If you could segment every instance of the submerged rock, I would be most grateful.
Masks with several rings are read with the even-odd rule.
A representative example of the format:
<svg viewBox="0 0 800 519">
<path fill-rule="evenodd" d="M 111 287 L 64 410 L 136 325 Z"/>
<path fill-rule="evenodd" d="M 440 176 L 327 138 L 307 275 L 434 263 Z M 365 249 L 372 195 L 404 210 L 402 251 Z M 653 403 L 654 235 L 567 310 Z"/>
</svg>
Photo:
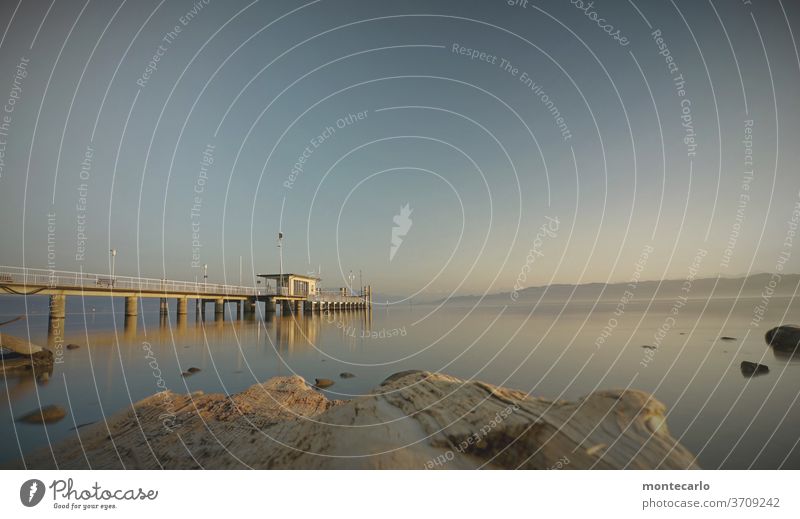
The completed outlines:
<svg viewBox="0 0 800 519">
<path fill-rule="evenodd" d="M 66 349 L 70 350 L 79 349 L 81 346 L 77 344 L 71 343 L 66 345 Z"/>
<path fill-rule="evenodd" d="M 768 366 L 757 363 L 746 361 L 742 361 L 740 367 L 742 374 L 749 377 L 761 375 L 769 373 L 769 369 Z"/>
<path fill-rule="evenodd" d="M 339 376 L 344 379 L 355 378 L 356 376 L 355 374 L 348 372 L 341 372 Z"/>
<path fill-rule="evenodd" d="M 792 325 L 782 325 L 769 330 L 765 335 L 765 339 L 768 344 L 777 350 L 787 352 L 791 352 L 800 349 L 800 326 Z"/>
<path fill-rule="evenodd" d="M 317 378 L 316 377 L 314 386 L 318 388 L 326 388 L 331 386 L 335 383 L 333 380 L 325 378 Z"/>
<path fill-rule="evenodd" d="M 81 435 L 25 455 L 27 468 L 43 469 L 57 466 L 61 469 L 181 468 L 240 469 L 384 469 L 549 468 L 566 457 L 569 468 L 582 469 L 660 468 L 669 469 L 698 468 L 694 456 L 671 436 L 665 422 L 666 407 L 648 394 L 637 390 L 597 391 L 576 401 L 556 401 L 528 396 L 525 392 L 428 372 L 414 372 L 402 376 L 396 375 L 369 394 L 346 401 L 330 400 L 297 376 L 273 378 L 237 394 L 179 394 L 167 391 L 151 395 L 105 420 L 81 429 Z M 171 427 L 164 427 L 164 415 L 169 415 Z M 21 459 L 10 466 L 23 466 Z"/>
<path fill-rule="evenodd" d="M 186 371 L 193 374 L 202 371 L 200 368 L 195 367 L 191 367 Z"/>
<path fill-rule="evenodd" d="M 657 346 L 649 345 L 642 345 L 641 347 L 645 349 L 653 350 L 657 350 Z"/>
<path fill-rule="evenodd" d="M 97 422 L 95 421 L 91 421 L 93 422 L 86 422 L 70 428 L 69 430 L 77 430 L 82 428 L 93 424 Z"/>
<path fill-rule="evenodd" d="M 52 423 L 59 421 L 66 416 L 66 410 L 60 406 L 56 405 L 48 405 L 36 410 L 28 413 L 18 418 L 18 421 L 31 424 Z"/>
<path fill-rule="evenodd" d="M 734 337 L 726 336 L 722 336 L 721 335 L 720 340 L 725 341 L 734 341 L 738 340 Z"/>
</svg>

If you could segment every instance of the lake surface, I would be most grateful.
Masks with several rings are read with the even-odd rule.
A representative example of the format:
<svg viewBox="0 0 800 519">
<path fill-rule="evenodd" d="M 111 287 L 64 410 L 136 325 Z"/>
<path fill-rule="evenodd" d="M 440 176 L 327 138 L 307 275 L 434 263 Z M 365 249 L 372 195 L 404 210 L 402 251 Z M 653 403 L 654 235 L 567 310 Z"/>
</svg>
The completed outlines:
<svg viewBox="0 0 800 519">
<path fill-rule="evenodd" d="M 763 334 L 774 325 L 800 322 L 800 300 L 774 296 L 759 327 L 750 324 L 758 298 L 693 299 L 673 314 L 674 300 L 631 301 L 620 314 L 617 301 L 523 304 L 480 304 L 377 306 L 370 312 L 356 311 L 300 316 L 273 315 L 245 322 L 227 314 L 225 321 L 215 321 L 211 308 L 208 321 L 195 321 L 194 304 L 185 323 L 160 319 L 157 300 L 146 300 L 138 319 L 125 321 L 120 298 L 113 313 L 107 298 L 68 298 L 64 342 L 80 344 L 80 349 L 64 350 L 47 383 L 26 376 L 2 376 L 0 415 L 0 462 L 77 434 L 75 427 L 98 421 L 159 390 L 153 359 L 167 387 L 175 392 L 204 391 L 231 394 L 278 375 L 298 374 L 311 382 L 323 377 L 337 381 L 326 393 L 330 398 L 350 398 L 368 392 L 392 373 L 409 369 L 437 371 L 523 390 L 537 397 L 576 399 L 595 390 L 632 387 L 650 392 L 667 405 L 669 431 L 697 455 L 702 468 L 800 468 L 800 359 L 774 353 L 764 342 Z M 4 326 L 2 331 L 48 345 L 47 298 L 23 297 L 0 297 L 0 321 L 27 312 L 29 319 Z M 20 424 L 14 418 L 46 404 L 58 404 L 69 410 L 66 419 L 48 426 Z M 769 374 L 751 378 L 743 376 L 738 365 L 745 360 L 769 365 Z M 180 372 L 195 366 L 203 371 L 185 379 Z M 339 379 L 340 372 L 354 372 L 355 378 Z"/>
</svg>

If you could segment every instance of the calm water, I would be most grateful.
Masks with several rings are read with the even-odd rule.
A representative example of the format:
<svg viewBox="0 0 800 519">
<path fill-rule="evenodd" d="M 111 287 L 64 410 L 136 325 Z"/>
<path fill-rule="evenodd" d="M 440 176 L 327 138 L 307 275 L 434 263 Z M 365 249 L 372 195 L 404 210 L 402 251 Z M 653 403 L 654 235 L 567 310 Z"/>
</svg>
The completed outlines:
<svg viewBox="0 0 800 519">
<path fill-rule="evenodd" d="M 544 397 L 574 399 L 597 389 L 629 387 L 650 391 L 669 407 L 668 422 L 671 432 L 698 456 L 703 468 L 800 468 L 800 404 L 800 360 L 777 355 L 764 343 L 763 332 L 778 323 L 800 323 L 800 302 L 775 296 L 760 327 L 749 326 L 757 299 L 697 299 L 680 309 L 675 324 L 654 351 L 641 346 L 657 344 L 654 335 L 670 315 L 672 300 L 628 303 L 621 318 L 614 315 L 617 301 L 540 304 L 531 315 L 531 306 L 436 306 L 420 305 L 373 309 L 371 316 L 361 311 L 304 317 L 278 316 L 250 321 L 216 321 L 195 322 L 192 305 L 187 323 L 160 322 L 156 300 L 149 301 L 137 321 L 125 322 L 124 317 L 100 306 L 108 302 L 98 298 L 86 300 L 86 318 L 80 298 L 68 298 L 65 341 L 82 345 L 78 350 L 66 350 L 47 383 L 40 383 L 30 377 L 6 377 L 0 387 L 0 461 L 12 459 L 29 450 L 76 435 L 75 426 L 98 421 L 159 390 L 145 347 L 149 344 L 168 388 L 177 392 L 195 391 L 234 393 L 274 376 L 296 373 L 312 382 L 318 376 L 336 380 L 328 395 L 335 398 L 349 398 L 369 391 L 392 373 L 408 369 L 425 369 L 517 388 Z M 46 299 L 28 298 L 28 320 L 3 327 L 5 333 L 21 336 L 43 345 L 48 343 Z M 13 418 L 37 408 L 39 404 L 59 404 L 70 410 L 66 419 L 46 427 L 16 423 Z M 22 298 L 0 297 L 0 320 L 26 312 Z M 743 359 L 769 365 L 770 373 L 754 378 L 743 377 L 738 366 Z M 203 371 L 186 379 L 179 373 L 194 365 Z M 612 333 L 599 348 L 595 342 L 605 329 Z M 339 379 L 342 371 L 355 373 L 357 378 Z M 720 341 L 719 336 L 737 337 L 738 341 Z"/>
</svg>

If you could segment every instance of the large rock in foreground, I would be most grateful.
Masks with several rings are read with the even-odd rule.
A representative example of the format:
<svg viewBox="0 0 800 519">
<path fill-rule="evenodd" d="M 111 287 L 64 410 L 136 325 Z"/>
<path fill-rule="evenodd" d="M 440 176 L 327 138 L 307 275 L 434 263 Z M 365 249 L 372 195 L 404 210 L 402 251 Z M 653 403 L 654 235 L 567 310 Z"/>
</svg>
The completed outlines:
<svg viewBox="0 0 800 519">
<path fill-rule="evenodd" d="M 694 456 L 669 435 L 664 419 L 665 407 L 646 393 L 634 390 L 598 391 L 576 402 L 556 401 L 528 397 L 522 392 L 426 372 L 406 372 L 390 377 L 371 394 L 348 401 L 330 401 L 299 377 L 277 377 L 232 396 L 196 393 L 182 396 L 168 391 L 147 398 L 108 420 L 76 431 L 83 443 L 76 437 L 25 457 L 28 468 L 52 468 L 56 457 L 59 469 L 80 468 L 109 469 L 126 468 L 277 468 L 281 469 L 356 468 L 580 468 L 697 468 Z"/>
</svg>

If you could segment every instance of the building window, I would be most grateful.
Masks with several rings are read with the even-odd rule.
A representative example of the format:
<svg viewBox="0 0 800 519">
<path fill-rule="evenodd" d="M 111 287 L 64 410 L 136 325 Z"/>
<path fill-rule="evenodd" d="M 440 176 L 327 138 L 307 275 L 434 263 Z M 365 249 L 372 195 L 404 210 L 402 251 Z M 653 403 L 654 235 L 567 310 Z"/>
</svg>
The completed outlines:
<svg viewBox="0 0 800 519">
<path fill-rule="evenodd" d="M 309 283 L 306 281 L 294 280 L 293 285 L 293 295 L 300 296 L 304 296 L 308 295 Z"/>
</svg>

